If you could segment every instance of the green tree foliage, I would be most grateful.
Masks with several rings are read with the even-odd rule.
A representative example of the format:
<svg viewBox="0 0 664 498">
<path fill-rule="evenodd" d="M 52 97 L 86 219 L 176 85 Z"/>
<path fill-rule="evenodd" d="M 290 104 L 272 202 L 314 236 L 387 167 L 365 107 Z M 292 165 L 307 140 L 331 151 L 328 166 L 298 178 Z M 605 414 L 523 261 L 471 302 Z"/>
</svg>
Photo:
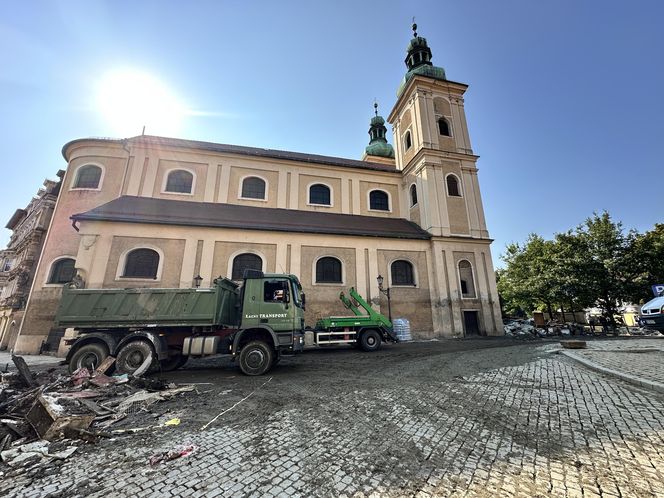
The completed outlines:
<svg viewBox="0 0 664 498">
<path fill-rule="evenodd" d="M 551 311 L 555 308 L 570 311 L 577 310 L 596 305 L 602 307 L 609 318 L 613 316 L 620 302 L 638 302 L 649 297 L 651 284 L 664 282 L 664 225 L 660 224 L 644 234 L 624 230 L 621 223 L 613 221 L 607 211 L 592 216 L 575 229 L 555 236 L 553 240 L 546 240 L 536 234 L 531 234 L 523 245 L 516 243 L 509 244 L 502 258 L 507 266 L 497 272 L 498 289 L 504 309 L 507 314 L 529 313 L 537 309 Z"/>
</svg>

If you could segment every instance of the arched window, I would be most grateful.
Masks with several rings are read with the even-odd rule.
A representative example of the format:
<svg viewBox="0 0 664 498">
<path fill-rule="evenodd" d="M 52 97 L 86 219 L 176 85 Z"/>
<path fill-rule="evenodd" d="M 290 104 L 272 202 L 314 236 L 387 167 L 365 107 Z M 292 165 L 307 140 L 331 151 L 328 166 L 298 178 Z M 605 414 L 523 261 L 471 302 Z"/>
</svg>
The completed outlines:
<svg viewBox="0 0 664 498">
<path fill-rule="evenodd" d="M 407 131 L 405 135 L 404 140 L 405 150 L 407 150 L 411 148 L 412 144 L 411 134 L 410 131 Z"/>
<path fill-rule="evenodd" d="M 247 177 L 242 181 L 241 197 L 245 198 L 254 199 L 259 199 L 264 200 L 265 198 L 266 183 L 263 179 L 256 177 Z"/>
<path fill-rule="evenodd" d="M 191 172 L 184 170 L 174 170 L 169 172 L 165 188 L 165 192 L 184 193 L 192 193 L 193 175 Z"/>
<path fill-rule="evenodd" d="M 64 284 L 72 281 L 76 273 L 75 266 L 75 260 L 71 258 L 62 258 L 53 263 L 48 281 L 49 284 Z"/>
<path fill-rule="evenodd" d="M 409 261 L 403 260 L 395 260 L 391 266 L 391 273 L 392 285 L 409 285 L 414 286 L 415 282 L 413 266 Z"/>
<path fill-rule="evenodd" d="M 417 193 L 417 189 L 415 184 L 412 184 L 410 188 L 410 190 L 411 206 L 415 206 L 418 202 Z"/>
<path fill-rule="evenodd" d="M 389 211 L 389 196 L 386 191 L 378 190 L 374 190 L 369 193 L 370 209 L 374 210 Z"/>
<path fill-rule="evenodd" d="M 316 283 L 342 283 L 342 264 L 339 259 L 332 257 L 321 257 L 316 263 Z"/>
<path fill-rule="evenodd" d="M 330 189 L 328 186 L 321 184 L 315 184 L 310 186 L 309 191 L 309 203 L 312 204 L 327 205 L 331 205 L 331 194 Z"/>
<path fill-rule="evenodd" d="M 74 188 L 98 189 L 102 173 L 102 169 L 98 166 L 92 165 L 86 165 L 81 167 L 77 170 L 74 184 Z"/>
<path fill-rule="evenodd" d="M 126 256 L 122 277 L 131 278 L 136 278 L 157 279 L 160 257 L 156 250 L 145 248 L 141 248 L 130 251 Z"/>
<path fill-rule="evenodd" d="M 438 126 L 440 135 L 447 136 L 451 136 L 449 125 L 449 124 L 445 118 L 439 118 L 438 122 Z"/>
<path fill-rule="evenodd" d="M 459 182 L 456 176 L 452 174 L 449 174 L 446 179 L 448 195 L 451 196 L 456 196 L 460 197 L 461 195 L 459 186 Z"/>
<path fill-rule="evenodd" d="M 260 256 L 252 253 L 244 253 L 238 255 L 233 259 L 231 280 L 242 280 L 246 269 L 262 271 L 262 260 Z"/>
<path fill-rule="evenodd" d="M 476 293 L 474 284 L 473 271 L 472 266 L 470 262 L 466 260 L 461 260 L 458 264 L 460 282 L 462 297 L 465 298 L 476 298 Z"/>
</svg>

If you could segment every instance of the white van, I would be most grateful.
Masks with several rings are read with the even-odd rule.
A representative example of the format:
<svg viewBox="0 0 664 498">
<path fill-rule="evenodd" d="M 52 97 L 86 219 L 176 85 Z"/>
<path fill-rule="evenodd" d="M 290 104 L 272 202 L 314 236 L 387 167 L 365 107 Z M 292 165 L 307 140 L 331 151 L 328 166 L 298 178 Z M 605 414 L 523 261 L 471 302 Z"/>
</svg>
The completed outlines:
<svg viewBox="0 0 664 498">
<path fill-rule="evenodd" d="M 646 328 L 664 331 L 664 296 L 660 296 L 653 299 L 642 306 L 640 312 L 640 322 Z"/>
</svg>

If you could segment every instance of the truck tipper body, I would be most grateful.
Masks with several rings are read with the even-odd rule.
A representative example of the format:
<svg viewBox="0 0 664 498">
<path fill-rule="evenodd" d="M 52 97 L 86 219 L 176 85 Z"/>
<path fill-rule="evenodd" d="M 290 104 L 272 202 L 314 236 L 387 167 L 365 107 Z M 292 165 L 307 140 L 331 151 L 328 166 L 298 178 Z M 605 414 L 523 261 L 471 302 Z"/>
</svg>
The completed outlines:
<svg viewBox="0 0 664 498">
<path fill-rule="evenodd" d="M 241 285 L 220 276 L 211 288 L 183 288 L 79 289 L 65 287 L 56 317 L 56 326 L 75 330 L 78 336 L 68 342 L 71 346 L 67 356 L 70 370 L 74 371 L 81 367 L 94 368 L 110 355 L 116 357 L 116 367 L 120 372 L 131 373 L 151 367 L 168 371 L 182 366 L 190 356 L 197 357 L 219 354 L 230 354 L 238 360 L 241 371 L 248 375 L 260 375 L 266 372 L 283 356 L 303 351 L 305 340 L 304 308 L 305 296 L 297 276 L 288 274 L 268 274 L 258 271 L 247 271 Z M 342 301 L 350 303 L 355 316 L 322 318 L 306 333 L 308 345 L 356 344 L 366 351 L 377 350 L 382 341 L 396 341 L 390 321 L 374 310 L 351 288 L 351 296 L 366 312 L 366 316 L 342 294 Z"/>
</svg>

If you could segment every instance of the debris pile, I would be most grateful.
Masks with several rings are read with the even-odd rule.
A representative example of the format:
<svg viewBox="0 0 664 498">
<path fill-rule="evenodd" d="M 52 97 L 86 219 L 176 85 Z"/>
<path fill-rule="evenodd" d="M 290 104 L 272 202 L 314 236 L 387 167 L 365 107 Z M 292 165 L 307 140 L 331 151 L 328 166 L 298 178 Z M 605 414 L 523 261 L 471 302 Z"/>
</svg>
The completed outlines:
<svg viewBox="0 0 664 498">
<path fill-rule="evenodd" d="M 548 321 L 544 327 L 537 327 L 534 323 L 534 319 L 514 319 L 504 321 L 505 336 L 522 339 L 530 339 L 548 337 L 577 335 L 581 335 L 585 332 L 583 325 L 569 322 L 559 322 L 555 320 Z"/>
<path fill-rule="evenodd" d="M 76 441 L 94 442 L 100 438 L 111 438 L 117 435 L 137 432 L 154 428 L 154 417 L 150 412 L 150 407 L 154 404 L 194 390 L 194 386 L 182 386 L 168 385 L 158 380 L 127 375 L 110 375 L 114 360 L 105 361 L 93 373 L 83 368 L 70 375 L 59 375 L 54 368 L 34 375 L 20 356 L 12 356 L 18 372 L 1 372 L 0 385 L 0 461 L 10 466 L 23 466 L 46 461 L 64 460 L 77 450 Z M 151 421 L 148 427 L 135 427 L 142 417 Z M 173 419 L 163 425 L 179 425 L 179 419 Z M 116 428 L 112 426 L 121 421 L 120 425 L 131 428 Z"/>
</svg>

